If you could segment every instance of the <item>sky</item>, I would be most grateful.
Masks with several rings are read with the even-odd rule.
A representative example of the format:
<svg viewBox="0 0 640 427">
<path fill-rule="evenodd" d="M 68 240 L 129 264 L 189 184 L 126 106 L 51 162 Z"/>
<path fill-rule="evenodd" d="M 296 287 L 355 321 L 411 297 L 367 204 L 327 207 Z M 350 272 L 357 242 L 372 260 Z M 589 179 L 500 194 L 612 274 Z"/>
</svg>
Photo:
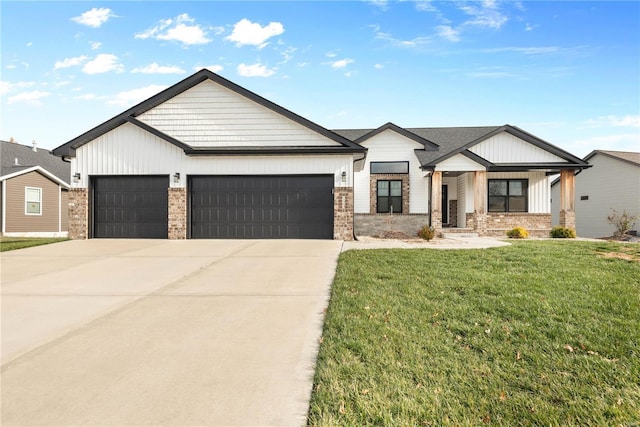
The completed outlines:
<svg viewBox="0 0 640 427">
<path fill-rule="evenodd" d="M 596 149 L 640 152 L 640 2 L 634 1 L 382 1 L 233 1 L 115 1 L 111 2 L 5 1 L 0 2 L 0 139 L 54 149 L 204 67 L 326 128 L 376 128 L 390 121 L 402 127 L 495 126 L 511 123 L 581 158 Z"/>
</svg>

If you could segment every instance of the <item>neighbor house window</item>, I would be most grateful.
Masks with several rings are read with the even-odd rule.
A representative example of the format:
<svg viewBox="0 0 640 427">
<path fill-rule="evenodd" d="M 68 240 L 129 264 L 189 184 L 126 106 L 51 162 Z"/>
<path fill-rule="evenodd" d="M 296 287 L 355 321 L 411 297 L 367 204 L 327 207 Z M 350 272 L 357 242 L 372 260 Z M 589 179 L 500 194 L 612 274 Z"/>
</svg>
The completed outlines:
<svg viewBox="0 0 640 427">
<path fill-rule="evenodd" d="M 377 180 L 377 213 L 402 213 L 402 180 Z"/>
<path fill-rule="evenodd" d="M 25 214 L 30 215 L 42 215 L 42 188 L 25 187 Z"/>
<path fill-rule="evenodd" d="M 409 162 L 405 161 L 401 161 L 399 162 L 370 162 L 370 174 L 409 174 Z"/>
<path fill-rule="evenodd" d="M 490 179 L 488 183 L 488 208 L 489 212 L 527 212 L 528 208 L 528 196 L 527 192 L 528 184 L 528 180 L 524 179 Z"/>
</svg>

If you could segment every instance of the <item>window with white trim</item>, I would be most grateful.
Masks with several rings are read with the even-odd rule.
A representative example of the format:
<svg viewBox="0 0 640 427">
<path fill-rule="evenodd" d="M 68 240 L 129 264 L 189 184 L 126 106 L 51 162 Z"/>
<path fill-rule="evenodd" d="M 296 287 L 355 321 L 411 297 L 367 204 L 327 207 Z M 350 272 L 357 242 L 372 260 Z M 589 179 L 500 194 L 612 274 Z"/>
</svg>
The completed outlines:
<svg viewBox="0 0 640 427">
<path fill-rule="evenodd" d="M 25 215 L 42 215 L 42 189 L 33 187 L 25 187 Z"/>
</svg>

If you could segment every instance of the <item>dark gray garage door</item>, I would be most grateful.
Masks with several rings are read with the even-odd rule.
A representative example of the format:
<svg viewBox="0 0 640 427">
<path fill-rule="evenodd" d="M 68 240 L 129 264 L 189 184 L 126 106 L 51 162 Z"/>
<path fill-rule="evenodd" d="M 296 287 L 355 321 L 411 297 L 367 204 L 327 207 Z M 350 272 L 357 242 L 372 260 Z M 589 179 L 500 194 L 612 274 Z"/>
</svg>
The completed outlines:
<svg viewBox="0 0 640 427">
<path fill-rule="evenodd" d="M 194 176 L 190 178 L 191 230 L 191 238 L 218 238 L 241 239 L 249 238 L 264 239 L 287 238 L 314 239 L 333 239 L 333 175 L 286 175 L 284 176 Z"/>
<path fill-rule="evenodd" d="M 93 237 L 100 238 L 168 238 L 168 194 L 169 180 L 168 176 L 101 176 L 92 178 L 93 188 Z"/>
</svg>

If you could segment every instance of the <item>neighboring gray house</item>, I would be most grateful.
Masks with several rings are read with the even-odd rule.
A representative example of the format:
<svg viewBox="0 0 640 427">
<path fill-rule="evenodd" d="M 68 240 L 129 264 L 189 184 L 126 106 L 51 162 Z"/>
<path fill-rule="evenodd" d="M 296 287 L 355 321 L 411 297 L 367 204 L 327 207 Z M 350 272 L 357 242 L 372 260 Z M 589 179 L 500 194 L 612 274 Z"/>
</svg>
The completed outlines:
<svg viewBox="0 0 640 427">
<path fill-rule="evenodd" d="M 504 234 L 505 230 L 519 225 L 538 233 L 548 233 L 551 221 L 548 174 L 560 172 L 565 190 L 562 221 L 573 228 L 574 220 L 572 190 L 575 171 L 588 165 L 580 159 L 512 125 L 471 128 L 428 128 L 404 129 L 391 123 L 372 130 L 328 130 L 235 84 L 210 71 L 204 69 L 55 149 L 53 153 L 70 161 L 73 178 L 70 191 L 70 237 L 75 238 L 110 237 L 183 239 L 188 238 L 329 238 L 349 240 L 359 233 L 374 233 L 393 221 L 413 235 L 419 226 L 430 224 L 441 232 L 443 225 L 480 234 Z M 368 229 L 358 229 L 366 221 Z"/>
<path fill-rule="evenodd" d="M 626 211 L 632 215 L 640 215 L 640 152 L 629 152 L 605 150 L 594 150 L 583 159 L 593 166 L 578 173 L 575 178 L 575 194 L 576 232 L 579 237 L 599 238 L 613 236 L 615 228 L 606 220 L 614 208 L 620 212 Z M 554 225 L 560 224 L 558 219 L 560 185 L 558 179 L 552 183 L 552 220 Z M 640 224 L 636 223 L 635 228 L 636 234 L 639 229 Z"/>
<path fill-rule="evenodd" d="M 70 172 L 70 164 L 46 150 L 22 145 L 14 142 L 0 141 L 0 233 L 5 236 L 28 237 L 65 237 L 68 233 L 68 195 Z"/>
</svg>

